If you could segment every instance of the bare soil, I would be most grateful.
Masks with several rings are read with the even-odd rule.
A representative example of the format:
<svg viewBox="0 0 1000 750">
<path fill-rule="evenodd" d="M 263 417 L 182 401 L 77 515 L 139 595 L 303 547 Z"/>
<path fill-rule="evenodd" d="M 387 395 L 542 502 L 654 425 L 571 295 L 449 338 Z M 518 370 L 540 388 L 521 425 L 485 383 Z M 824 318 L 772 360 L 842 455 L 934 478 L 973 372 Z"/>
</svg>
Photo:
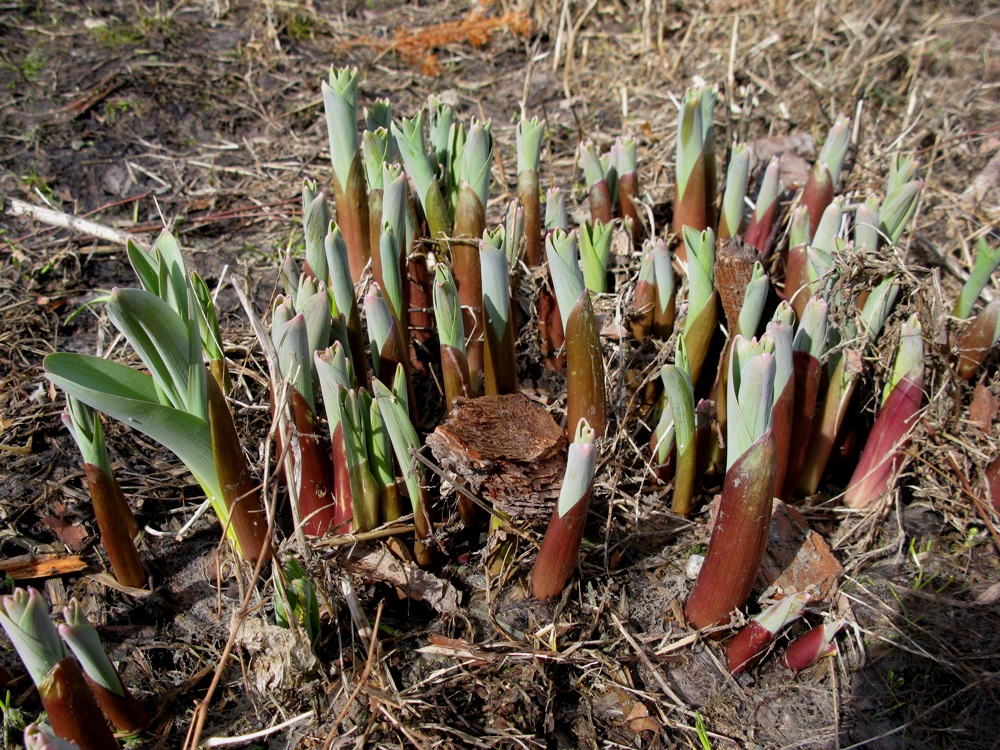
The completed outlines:
<svg viewBox="0 0 1000 750">
<path fill-rule="evenodd" d="M 948 316 L 981 235 L 998 245 L 1000 14 L 984 2 L 678 2 L 625 0 L 390 3 L 95 0 L 89 3 L 0 1 L 0 360 L 0 555 L 81 556 L 85 570 L 32 580 L 55 605 L 81 598 L 130 688 L 154 710 L 157 719 L 130 747 L 183 747 L 196 706 L 219 673 L 202 739 L 255 733 L 294 718 L 287 727 L 245 741 L 251 747 L 770 748 L 987 748 L 1000 746 L 1000 659 L 997 516 L 987 498 L 981 471 L 998 453 L 998 356 L 993 351 L 974 390 L 955 378 L 947 335 L 956 325 Z M 772 657 L 736 680 L 728 675 L 718 643 L 694 638 L 680 611 L 691 585 L 684 565 L 707 544 L 708 501 L 688 521 L 668 513 L 670 493 L 647 471 L 640 408 L 625 389 L 625 371 L 652 380 L 669 349 L 608 339 L 613 429 L 605 450 L 577 576 L 559 602 L 538 604 L 526 584 L 547 513 L 524 513 L 500 559 L 458 524 L 453 491 L 438 484 L 439 563 L 418 580 L 376 541 L 347 546 L 329 538 L 303 547 L 293 533 L 281 537 L 281 555 L 302 559 L 319 587 L 323 626 L 315 657 L 297 632 L 275 627 L 268 570 L 241 628 L 236 618 L 250 578 L 225 547 L 210 513 L 177 539 L 202 497 L 174 457 L 117 423 L 106 424 L 116 473 L 146 533 L 140 547 L 154 584 L 144 596 L 118 588 L 106 570 L 76 448 L 61 424 L 62 396 L 43 378 L 41 359 L 53 351 L 105 352 L 121 344 L 97 300 L 111 288 L 136 284 L 123 247 L 12 215 L 11 199 L 52 208 L 150 239 L 166 224 L 211 287 L 226 277 L 219 303 L 235 373 L 238 424 L 260 477 L 269 476 L 267 372 L 229 283 L 245 283 L 262 314 L 274 294 L 280 257 L 300 243 L 301 181 L 332 179 L 319 85 L 330 65 L 359 67 L 362 107 L 388 97 L 396 117 L 414 115 L 431 93 L 450 98 L 460 118 L 491 117 L 499 154 L 489 220 L 498 220 L 515 186 L 514 124 L 521 107 L 546 119 L 543 181 L 569 190 L 573 221 L 586 217 L 586 192 L 574 159 L 579 140 L 592 139 L 604 150 L 619 133 L 637 136 L 642 189 L 663 232 L 673 199 L 676 103 L 696 77 L 720 85 L 716 143 L 721 156 L 732 141 L 795 135 L 820 143 L 838 112 L 854 117 L 857 147 L 843 189 L 861 197 L 881 189 L 892 153 L 916 154 L 925 183 L 918 215 L 887 262 L 904 273 L 904 291 L 888 327 L 917 311 L 923 323 L 928 354 L 927 408 L 895 490 L 867 514 L 846 513 L 837 500 L 857 449 L 829 472 L 819 494 L 794 505 L 840 565 L 835 589 L 794 632 L 830 613 L 849 619 L 835 656 L 794 677 Z M 561 418 L 565 379 L 542 369 L 526 293 L 520 347 L 522 389 Z M 862 434 L 870 424 L 893 350 L 891 339 L 867 363 L 857 403 Z M 14 653 L 5 646 L 0 662 L 12 675 L 9 703 L 32 721 L 40 704 Z M 627 300 L 637 264 L 623 257 L 606 312 Z M 442 418 L 432 379 L 424 383 L 428 431 Z M 3 747 L 19 746 L 18 716 L 5 709 Z M 268 500 L 283 509 L 282 483 L 271 480 Z M 236 647 L 226 661 L 222 649 L 237 628 Z M 879 269 L 860 270 L 859 285 Z"/>
</svg>

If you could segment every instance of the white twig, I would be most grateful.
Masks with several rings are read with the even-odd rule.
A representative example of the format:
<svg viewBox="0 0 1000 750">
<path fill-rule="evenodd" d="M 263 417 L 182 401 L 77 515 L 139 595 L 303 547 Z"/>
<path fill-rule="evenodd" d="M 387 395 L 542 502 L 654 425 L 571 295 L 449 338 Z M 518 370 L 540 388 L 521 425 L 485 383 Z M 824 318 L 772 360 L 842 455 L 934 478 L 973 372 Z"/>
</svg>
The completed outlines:
<svg viewBox="0 0 1000 750">
<path fill-rule="evenodd" d="M 52 209 L 31 204 L 10 197 L 7 201 L 6 214 L 13 216 L 25 216 L 48 225 L 68 229 L 100 239 L 118 244 L 125 245 L 129 239 L 141 245 L 146 245 L 130 234 L 95 222 Z"/>
</svg>

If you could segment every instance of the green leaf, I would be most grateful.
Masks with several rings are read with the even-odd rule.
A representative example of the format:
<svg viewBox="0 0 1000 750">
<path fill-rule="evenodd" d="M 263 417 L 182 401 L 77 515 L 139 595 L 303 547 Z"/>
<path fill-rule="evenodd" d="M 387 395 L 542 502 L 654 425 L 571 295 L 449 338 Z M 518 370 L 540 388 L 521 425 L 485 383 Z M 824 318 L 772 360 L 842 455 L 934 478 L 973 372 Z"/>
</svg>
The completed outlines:
<svg viewBox="0 0 1000 750">
<path fill-rule="evenodd" d="M 207 420 L 207 396 L 197 403 L 191 400 L 199 394 L 207 394 L 203 383 L 206 374 L 200 358 L 200 336 L 196 352 L 198 361 L 193 361 L 189 327 L 169 305 L 149 292 L 136 289 L 115 289 L 112 293 L 108 306 L 109 317 L 124 335 L 152 374 L 157 388 L 165 395 L 169 404 Z"/>
<path fill-rule="evenodd" d="M 575 429 L 574 441 L 568 448 L 566 468 L 557 503 L 557 510 L 560 517 L 564 516 L 583 499 L 590 489 L 596 470 L 597 452 L 595 442 L 595 432 L 590 426 L 586 419 L 581 419 Z"/>
<path fill-rule="evenodd" d="M 546 239 L 546 254 L 560 312 L 564 328 L 575 305 L 585 288 L 583 274 L 579 264 L 577 240 L 577 233 L 557 230 L 548 235 Z"/>
<path fill-rule="evenodd" d="M 406 408 L 380 380 L 373 380 L 374 395 L 388 430 L 397 462 L 401 468 L 414 513 L 420 512 L 421 482 L 422 472 L 415 456 L 421 445 L 419 438 L 409 418 Z"/>
<path fill-rule="evenodd" d="M 357 106 L 358 72 L 356 68 L 345 68 L 337 69 L 331 67 L 329 81 L 322 84 L 322 90 L 330 149 L 335 178 L 342 190 L 346 190 L 350 171 L 358 146 Z"/>
<path fill-rule="evenodd" d="M 159 403 L 152 378 L 123 365 L 92 356 L 67 353 L 55 353 L 45 357 L 44 366 L 47 377 L 67 394 L 143 433 L 173 452 L 189 469 L 214 504 L 223 502 L 214 462 L 208 420 Z"/>
</svg>

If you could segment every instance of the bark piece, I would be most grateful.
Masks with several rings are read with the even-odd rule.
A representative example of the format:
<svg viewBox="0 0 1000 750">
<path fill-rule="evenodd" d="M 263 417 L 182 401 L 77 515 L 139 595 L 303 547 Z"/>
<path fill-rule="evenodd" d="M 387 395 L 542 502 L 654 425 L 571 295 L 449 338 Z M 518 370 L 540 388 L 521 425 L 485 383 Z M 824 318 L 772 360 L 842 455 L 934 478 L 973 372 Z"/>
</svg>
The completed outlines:
<svg viewBox="0 0 1000 750">
<path fill-rule="evenodd" d="M 835 593 L 842 568 L 825 539 L 809 527 L 806 521 L 798 511 L 776 499 L 773 508 L 766 553 L 762 562 L 759 580 L 769 587 L 773 586 L 786 593 L 815 590 L 815 600 L 830 601 Z"/>
<path fill-rule="evenodd" d="M 519 393 L 470 399 L 458 398 L 447 421 L 428 436 L 427 441 L 435 458 L 443 468 L 466 480 L 469 490 L 494 503 L 496 508 L 514 517 L 527 518 L 546 518 L 551 512 L 551 505 L 545 502 L 557 499 L 565 466 L 567 443 L 565 433 L 544 407 Z"/>
</svg>

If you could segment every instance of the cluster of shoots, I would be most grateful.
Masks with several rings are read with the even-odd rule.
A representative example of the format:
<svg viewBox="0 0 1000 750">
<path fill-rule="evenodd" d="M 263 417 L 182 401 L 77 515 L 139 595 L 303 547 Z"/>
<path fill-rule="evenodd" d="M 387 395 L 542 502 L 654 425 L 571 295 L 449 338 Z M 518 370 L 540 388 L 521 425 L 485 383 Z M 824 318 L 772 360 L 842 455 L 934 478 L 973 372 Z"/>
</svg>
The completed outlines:
<svg viewBox="0 0 1000 750">
<path fill-rule="evenodd" d="M 650 423 L 651 467 L 657 480 L 672 483 L 672 510 L 685 517 L 694 510 L 704 474 L 723 474 L 723 489 L 708 552 L 684 612 L 699 629 L 724 623 L 750 596 L 765 549 L 773 499 L 815 494 L 862 401 L 855 396 L 864 365 L 894 330 L 899 330 L 896 363 L 859 464 L 845 496 L 849 507 L 865 508 L 892 488 L 922 404 L 923 350 L 919 320 L 887 328 L 902 281 L 890 273 L 857 294 L 842 271 L 898 242 L 916 209 L 921 185 L 913 159 L 895 157 L 880 195 L 840 195 L 852 130 L 846 117 L 836 118 L 805 186 L 782 185 L 779 156 L 752 172 L 750 147 L 734 143 L 720 180 L 713 127 L 717 89 L 701 86 L 686 93 L 678 117 L 673 231 L 666 235 L 642 220 L 636 140 L 622 136 L 604 154 L 590 141 L 578 147 L 590 218 L 571 227 L 564 190 L 541 190 L 542 121 L 522 113 L 516 132 L 516 196 L 493 227 L 486 222 L 496 153 L 489 121 L 461 122 L 452 106 L 434 97 L 416 117 L 395 119 L 386 100 L 359 112 L 357 70 L 333 70 L 322 88 L 332 165 L 332 190 L 307 180 L 302 191 L 304 252 L 283 260 L 282 289 L 270 309 L 271 406 L 295 529 L 309 536 L 362 533 L 412 517 L 414 560 L 429 565 L 436 518 L 419 459 L 425 407 L 415 395 L 431 359 L 446 412 L 458 399 L 518 392 L 518 273 L 538 271 L 537 334 L 547 367 L 566 371 L 567 474 L 532 572 L 533 593 L 541 600 L 559 595 L 574 572 L 609 416 L 596 296 L 606 293 L 614 246 L 638 262 L 628 322 L 637 346 L 650 339 L 673 343 L 673 359 L 658 372 L 659 397 Z M 67 424 L 80 446 L 110 566 L 126 586 L 145 585 L 134 543 L 137 528 L 113 476 L 97 411 L 120 420 L 172 449 L 198 481 L 238 554 L 253 562 L 269 554 L 274 523 L 264 509 L 226 398 L 232 385 L 213 299 L 203 279 L 187 271 L 175 239 L 165 231 L 148 252 L 130 243 L 129 257 L 142 288 L 113 290 L 107 314 L 142 361 L 145 371 L 98 357 L 54 353 L 45 360 L 47 374 L 67 395 Z M 972 378 L 1000 334 L 1000 305 L 996 298 L 973 316 L 976 303 L 1000 258 L 983 240 L 963 296 L 955 306 L 957 369 L 963 379 Z M 277 576 L 283 591 L 280 618 L 311 609 L 308 575 L 287 568 Z M 788 596 L 783 610 L 759 624 L 791 617 L 805 602 Z"/>
<path fill-rule="evenodd" d="M 146 710 L 128 691 L 102 646 L 97 631 L 88 621 L 79 603 L 73 599 L 62 611 L 63 622 L 57 626 L 50 617 L 48 605 L 36 589 L 15 589 L 12 595 L 0 597 L 0 623 L 21 659 L 37 689 L 55 739 L 50 739 L 48 731 L 30 726 L 26 732 L 26 747 L 63 747 L 61 740 L 83 750 L 106 750 L 117 746 L 109 721 L 118 731 L 133 735 L 150 722 Z"/>
</svg>

